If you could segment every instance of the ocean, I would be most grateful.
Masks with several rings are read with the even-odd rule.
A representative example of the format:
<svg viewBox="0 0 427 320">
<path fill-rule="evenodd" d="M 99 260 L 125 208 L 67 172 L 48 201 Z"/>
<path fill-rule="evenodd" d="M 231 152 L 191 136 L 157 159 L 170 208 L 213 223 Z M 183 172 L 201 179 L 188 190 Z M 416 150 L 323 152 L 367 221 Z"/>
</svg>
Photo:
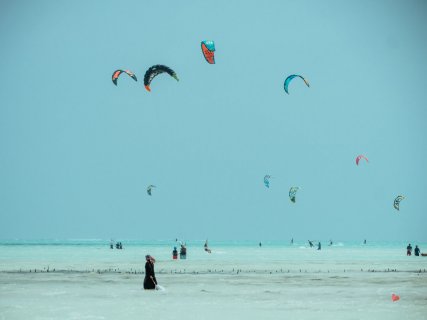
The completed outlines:
<svg viewBox="0 0 427 320">
<path fill-rule="evenodd" d="M 307 241 L 283 242 L 262 242 L 261 248 L 257 241 L 208 241 L 213 253 L 208 253 L 203 250 L 204 241 L 187 241 L 187 260 L 172 260 L 172 248 L 180 245 L 173 240 L 151 241 L 122 240 L 123 250 L 109 249 L 110 240 L 73 239 L 69 240 L 0 240 L 0 319 L 240 319 L 427 319 L 427 257 L 406 256 L 406 242 L 348 242 L 322 243 L 322 249 L 310 248 Z M 161 290 L 143 291 L 144 266 L 146 253 L 156 257 L 155 271 Z M 412 243 L 413 249 L 416 245 L 427 252 L 427 243 Z M 391 298 L 392 294 L 398 295 L 400 300 L 393 302 Z"/>
</svg>

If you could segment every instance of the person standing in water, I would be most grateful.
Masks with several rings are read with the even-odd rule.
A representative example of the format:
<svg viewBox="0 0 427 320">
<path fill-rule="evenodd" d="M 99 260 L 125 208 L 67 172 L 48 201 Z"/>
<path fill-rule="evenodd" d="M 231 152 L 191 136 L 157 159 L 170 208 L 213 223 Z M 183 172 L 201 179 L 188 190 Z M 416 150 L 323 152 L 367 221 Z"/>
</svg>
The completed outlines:
<svg viewBox="0 0 427 320">
<path fill-rule="evenodd" d="M 321 250 L 321 245 L 320 241 L 319 241 L 317 250 Z"/>
<path fill-rule="evenodd" d="M 419 256 L 420 254 L 420 250 L 417 244 L 414 251 L 415 256 Z"/>
<path fill-rule="evenodd" d="M 186 259 L 186 246 L 184 242 L 182 245 L 181 243 L 180 254 L 180 259 Z"/>
<path fill-rule="evenodd" d="M 294 241 L 292 237 L 291 241 L 291 245 L 292 245 Z"/>
<path fill-rule="evenodd" d="M 146 255 L 145 273 L 144 284 L 143 282 L 144 288 L 145 289 L 155 289 L 157 284 L 157 281 L 155 275 L 154 268 L 155 258 L 149 255 Z"/>
<path fill-rule="evenodd" d="M 178 252 L 176 247 L 175 246 L 172 253 L 173 254 L 173 258 L 175 261 L 178 257 Z"/>
<path fill-rule="evenodd" d="M 314 246 L 312 242 L 313 241 L 308 240 L 310 247 L 313 247 Z"/>
<path fill-rule="evenodd" d="M 407 256 L 411 256 L 412 254 L 412 248 L 411 244 L 408 244 L 407 249 Z"/>
</svg>

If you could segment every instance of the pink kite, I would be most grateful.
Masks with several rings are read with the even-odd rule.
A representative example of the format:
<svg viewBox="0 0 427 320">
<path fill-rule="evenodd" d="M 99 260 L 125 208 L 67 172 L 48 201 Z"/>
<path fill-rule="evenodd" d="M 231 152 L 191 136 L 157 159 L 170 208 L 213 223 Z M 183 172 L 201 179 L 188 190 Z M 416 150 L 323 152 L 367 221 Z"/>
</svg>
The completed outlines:
<svg viewBox="0 0 427 320">
<path fill-rule="evenodd" d="M 361 158 L 365 159 L 368 163 L 369 162 L 367 158 L 363 155 L 360 155 L 356 157 L 356 164 L 359 165 L 359 162 Z"/>
</svg>

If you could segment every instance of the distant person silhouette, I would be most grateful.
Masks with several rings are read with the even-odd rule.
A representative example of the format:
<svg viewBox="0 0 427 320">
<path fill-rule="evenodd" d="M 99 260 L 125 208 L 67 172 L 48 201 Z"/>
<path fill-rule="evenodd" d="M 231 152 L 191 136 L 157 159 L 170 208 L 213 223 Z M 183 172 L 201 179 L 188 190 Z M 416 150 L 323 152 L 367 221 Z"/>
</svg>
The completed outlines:
<svg viewBox="0 0 427 320">
<path fill-rule="evenodd" d="M 414 251 L 415 256 L 419 256 L 420 254 L 420 250 L 417 244 Z"/>
<path fill-rule="evenodd" d="M 411 244 L 408 244 L 407 249 L 407 256 L 411 256 L 412 254 L 412 248 Z"/>
</svg>

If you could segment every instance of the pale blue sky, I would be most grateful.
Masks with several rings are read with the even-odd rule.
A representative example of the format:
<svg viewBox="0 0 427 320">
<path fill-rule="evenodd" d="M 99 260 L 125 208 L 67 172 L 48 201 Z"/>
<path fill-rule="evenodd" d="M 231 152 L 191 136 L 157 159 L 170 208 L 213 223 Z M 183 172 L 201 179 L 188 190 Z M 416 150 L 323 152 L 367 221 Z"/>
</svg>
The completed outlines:
<svg viewBox="0 0 427 320">
<path fill-rule="evenodd" d="M 217 239 L 285 240 L 290 239 L 361 239 L 426 241 L 427 212 L 427 107 L 426 103 L 427 73 L 427 3 L 423 1 L 225 1 L 2 1 L 0 5 L 0 63 L 2 74 L 0 81 L 0 238 L 58 238 Z M 180 82 L 162 74 L 153 81 L 151 94 L 143 88 L 144 70 L 155 64 L 165 64 L 177 72 Z M 216 45 L 216 65 L 208 65 L 201 54 L 200 40 L 213 39 Z M 123 76 L 115 88 L 110 75 L 118 68 L 133 70 L 139 78 L 138 83 Z M 289 96 L 283 90 L 284 78 L 293 72 L 305 76 L 312 86 L 308 88 L 297 78 L 291 83 Z M 295 205 L 287 199 L 290 186 L 301 186 Z M 393 207 L 393 199 L 401 193 L 406 196 L 398 213 Z M 371 162 L 355 166 L 355 156 L 365 154 Z M 263 187 L 264 174 L 273 175 L 270 190 Z M 157 186 L 150 198 L 145 191 L 149 183 Z"/>
</svg>

